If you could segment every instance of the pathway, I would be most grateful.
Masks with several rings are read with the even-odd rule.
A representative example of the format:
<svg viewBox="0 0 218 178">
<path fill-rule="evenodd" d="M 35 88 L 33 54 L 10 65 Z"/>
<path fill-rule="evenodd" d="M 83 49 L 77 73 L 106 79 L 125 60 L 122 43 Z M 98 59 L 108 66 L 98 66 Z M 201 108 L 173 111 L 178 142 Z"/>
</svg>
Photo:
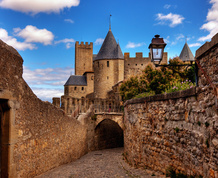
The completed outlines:
<svg viewBox="0 0 218 178">
<path fill-rule="evenodd" d="M 95 151 L 89 153 L 77 160 L 73 162 L 56 168 L 36 177 L 37 178 L 129 178 L 129 177 L 133 178 L 137 177 L 138 178 L 146 178 L 163 177 L 155 172 L 143 169 L 136 169 L 132 167 L 129 166 L 123 159 L 122 152 L 123 154 L 123 148 L 116 148 L 114 149 L 110 149 Z"/>
</svg>

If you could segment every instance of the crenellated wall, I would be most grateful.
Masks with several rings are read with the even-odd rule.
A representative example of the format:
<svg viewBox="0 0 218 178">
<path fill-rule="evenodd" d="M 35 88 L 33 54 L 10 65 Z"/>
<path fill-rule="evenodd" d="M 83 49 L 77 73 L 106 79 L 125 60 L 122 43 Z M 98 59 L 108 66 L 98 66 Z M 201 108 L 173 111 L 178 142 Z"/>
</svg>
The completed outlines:
<svg viewBox="0 0 218 178">
<path fill-rule="evenodd" d="M 98 98 L 94 99 L 82 98 L 76 98 L 68 96 L 62 96 L 61 99 L 61 107 L 68 116 L 74 116 L 79 114 L 80 113 L 86 113 L 86 112 L 93 103 L 94 105 L 94 113 L 111 112 L 120 112 L 121 110 L 119 101 L 114 99 L 102 99 Z M 57 106 L 59 105 L 60 106 L 60 100 L 54 99 L 53 102 L 54 100 L 53 104 Z M 59 104 L 58 103 L 59 100 Z"/>
<path fill-rule="evenodd" d="M 85 72 L 90 71 L 88 72 L 93 71 L 93 44 L 91 41 L 90 45 L 88 42 L 81 42 L 81 44 L 80 45 L 78 41 L 76 41 L 75 46 L 75 75 L 83 75 Z"/>
<path fill-rule="evenodd" d="M 149 53 L 149 57 L 143 57 L 143 53 L 139 52 L 137 52 L 135 56 L 136 57 L 131 57 L 130 58 L 129 53 L 124 53 L 124 79 L 128 79 L 132 76 L 141 75 L 143 70 L 144 70 L 147 65 L 153 65 L 153 63 L 151 63 L 151 58 Z M 162 60 L 161 64 L 166 64 L 167 62 L 167 52 L 165 52 L 163 56 L 163 60 Z"/>
<path fill-rule="evenodd" d="M 125 108 L 124 123 L 125 127 L 124 136 L 124 154 L 130 164 L 135 166 L 146 167 L 166 173 L 166 169 L 172 168 L 179 172 L 189 175 L 195 176 L 200 175 L 206 178 L 211 177 L 218 177 L 218 116 L 217 103 L 218 73 L 218 34 L 212 38 L 212 40 L 201 47 L 196 53 L 196 57 L 200 64 L 203 70 L 198 69 L 199 86 L 188 90 L 167 94 L 156 95 L 151 97 L 130 100 L 125 103 Z M 211 85 L 207 78 L 205 76 L 203 71 L 207 73 L 213 84 Z"/>
</svg>

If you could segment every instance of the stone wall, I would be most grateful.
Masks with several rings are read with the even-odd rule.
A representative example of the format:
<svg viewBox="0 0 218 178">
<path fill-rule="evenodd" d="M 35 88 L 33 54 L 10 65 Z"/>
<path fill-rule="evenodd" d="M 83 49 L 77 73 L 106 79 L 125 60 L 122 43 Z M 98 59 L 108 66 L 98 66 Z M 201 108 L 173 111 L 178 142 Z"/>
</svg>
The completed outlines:
<svg viewBox="0 0 218 178">
<path fill-rule="evenodd" d="M 150 97 L 130 100 L 125 103 L 125 110 L 124 123 L 125 127 L 124 136 L 124 143 L 125 155 L 130 164 L 146 168 L 146 167 L 166 173 L 166 169 L 172 168 L 179 172 L 190 175 L 200 175 L 206 178 L 209 177 L 218 177 L 218 121 L 217 98 L 217 94 L 211 84 L 210 85 L 200 69 L 198 70 L 199 82 L 199 87 L 184 91 L 167 94 L 157 95 Z M 218 42 L 218 33 L 209 44 L 208 42 L 196 52 L 196 56 L 202 66 L 203 69 L 210 77 L 216 90 L 218 85 L 218 50 L 217 46 Z"/>
<path fill-rule="evenodd" d="M 153 63 L 151 63 L 151 58 L 149 54 L 149 57 L 143 57 L 143 53 L 139 52 L 137 52 L 135 57 L 131 57 L 130 58 L 129 53 L 124 53 L 124 79 L 128 79 L 132 76 L 141 75 L 143 70 L 144 70 L 147 65 L 153 65 Z M 167 52 L 165 52 L 163 56 L 163 60 L 162 60 L 161 64 L 166 64 L 167 62 Z"/>
<path fill-rule="evenodd" d="M 83 75 L 85 72 L 89 71 L 93 71 L 93 43 L 88 44 L 88 42 L 81 42 L 81 44 L 80 45 L 78 41 L 76 41 L 75 46 L 75 75 Z"/>
<path fill-rule="evenodd" d="M 105 112 L 121 112 L 120 104 L 119 100 L 113 99 L 100 99 L 98 98 L 94 99 L 82 98 L 78 98 L 70 97 L 65 95 L 61 97 L 61 109 L 63 109 L 67 115 L 71 116 L 73 114 L 75 117 L 75 112 L 79 114 L 80 113 L 86 113 L 86 112 L 93 103 L 94 105 L 94 113 Z M 53 98 L 53 104 L 60 107 L 60 102 L 59 98 Z M 58 101 L 59 101 L 59 105 L 58 102 Z"/>
<path fill-rule="evenodd" d="M 1 144 L 7 143 L 7 148 L 8 156 L 7 160 L 3 160 L 2 165 L 6 164 L 7 170 L 3 176 L 4 177 L 33 177 L 50 169 L 65 163 L 67 163 L 79 158 L 87 152 L 87 143 L 86 145 L 87 130 L 85 126 L 75 119 L 66 116 L 64 112 L 60 109 L 48 102 L 44 102 L 37 98 L 22 77 L 23 70 L 22 63 L 23 65 L 23 60 L 17 51 L 0 40 L 0 101 L 7 101 L 9 110 L 13 112 L 3 112 L 2 122 L 1 127 L 5 127 L 5 132 L 6 136 L 1 137 L 8 139 Z"/>
</svg>

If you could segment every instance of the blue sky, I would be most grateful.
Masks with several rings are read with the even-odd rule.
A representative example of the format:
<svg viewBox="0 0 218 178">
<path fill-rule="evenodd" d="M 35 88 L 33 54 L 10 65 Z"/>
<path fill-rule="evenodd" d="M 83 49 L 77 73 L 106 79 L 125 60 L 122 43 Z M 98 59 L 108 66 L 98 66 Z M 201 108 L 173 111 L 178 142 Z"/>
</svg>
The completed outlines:
<svg viewBox="0 0 218 178">
<path fill-rule="evenodd" d="M 186 40 L 190 47 L 194 55 L 196 50 L 218 32 L 218 0 L 158 0 L 154 1 L 140 0 L 36 0 L 0 0 L 0 39 L 17 49 L 24 60 L 24 72 L 23 76 L 34 92 L 40 99 L 51 101 L 52 96 L 59 97 L 63 94 L 63 86 L 70 74 L 74 74 L 75 41 L 93 42 L 93 52 L 97 54 L 108 31 L 109 27 L 109 17 L 111 13 L 112 32 L 119 43 L 123 52 L 130 52 L 130 56 L 134 57 L 136 52 L 142 52 L 146 58 L 149 52 L 148 47 L 155 34 L 158 34 L 165 39 L 167 45 L 165 49 L 168 53 L 168 57 L 172 58 L 179 55 Z"/>
</svg>

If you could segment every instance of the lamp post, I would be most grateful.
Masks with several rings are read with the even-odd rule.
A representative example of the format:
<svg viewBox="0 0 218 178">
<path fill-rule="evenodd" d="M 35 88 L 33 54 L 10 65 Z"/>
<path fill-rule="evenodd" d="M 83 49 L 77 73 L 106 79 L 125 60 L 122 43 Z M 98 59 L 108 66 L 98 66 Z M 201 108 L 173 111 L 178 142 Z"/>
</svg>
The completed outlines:
<svg viewBox="0 0 218 178">
<path fill-rule="evenodd" d="M 155 67 L 162 66 L 166 67 L 175 66 L 193 66 L 193 62 L 196 60 L 190 59 L 183 60 L 183 62 L 190 62 L 191 64 L 171 65 L 173 64 L 165 65 L 160 65 L 161 62 L 163 58 L 164 49 L 167 44 L 164 42 L 163 38 L 158 38 L 161 36 L 159 35 L 155 35 L 155 38 L 152 38 L 152 40 L 149 46 L 150 51 L 151 55 L 151 62 L 153 62 L 155 66 Z M 187 53 L 185 50 L 185 54 Z"/>
<path fill-rule="evenodd" d="M 185 45 L 183 49 L 183 53 L 181 55 L 180 53 L 180 58 L 184 58 L 182 57 L 185 56 L 185 60 L 182 61 L 185 62 L 190 62 L 190 64 L 184 64 L 178 65 L 172 64 L 160 65 L 161 62 L 163 58 L 164 49 L 166 45 L 166 44 L 163 39 L 164 38 L 160 38 L 160 35 L 155 35 L 155 38 L 152 38 L 152 40 L 149 46 L 150 51 L 151 55 L 151 62 L 153 62 L 155 66 L 156 67 L 163 66 L 163 67 L 180 66 L 193 66 L 193 62 L 195 61 L 194 56 L 192 57 L 190 57 L 190 54 L 191 52 L 187 44 L 187 42 Z M 195 62 L 195 76 L 196 84 L 198 84 L 198 80 L 197 75 L 198 67 Z M 187 68 L 186 69 L 187 71 Z"/>
<path fill-rule="evenodd" d="M 150 51 L 151 55 L 151 61 L 156 65 L 154 66 L 159 66 L 159 65 L 161 62 L 163 58 L 164 49 L 166 45 L 166 44 L 163 39 L 164 38 L 160 38 L 159 39 L 160 35 L 155 35 L 155 38 L 153 38 L 150 45 L 149 46 Z"/>
</svg>

